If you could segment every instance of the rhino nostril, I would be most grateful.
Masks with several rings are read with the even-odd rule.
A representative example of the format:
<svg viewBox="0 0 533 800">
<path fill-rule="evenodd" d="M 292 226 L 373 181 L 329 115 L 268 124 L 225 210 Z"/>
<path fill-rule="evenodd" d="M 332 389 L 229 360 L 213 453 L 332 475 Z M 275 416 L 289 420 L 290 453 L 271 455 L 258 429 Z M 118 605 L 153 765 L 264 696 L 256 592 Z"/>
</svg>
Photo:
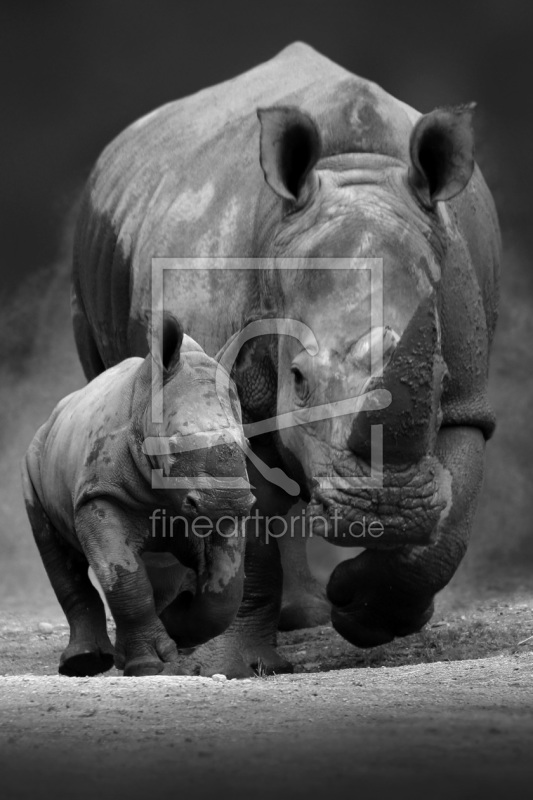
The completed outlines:
<svg viewBox="0 0 533 800">
<path fill-rule="evenodd" d="M 197 492 L 191 490 L 187 495 L 183 503 L 182 510 L 183 512 L 192 516 L 196 516 L 200 515 L 201 511 L 199 498 Z"/>
</svg>

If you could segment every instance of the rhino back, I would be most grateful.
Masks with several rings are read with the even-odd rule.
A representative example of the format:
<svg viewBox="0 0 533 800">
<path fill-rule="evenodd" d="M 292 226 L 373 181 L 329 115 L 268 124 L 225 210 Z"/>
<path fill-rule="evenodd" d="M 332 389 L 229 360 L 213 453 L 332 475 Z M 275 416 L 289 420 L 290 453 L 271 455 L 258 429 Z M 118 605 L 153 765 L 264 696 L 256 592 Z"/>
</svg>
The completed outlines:
<svg viewBox="0 0 533 800">
<path fill-rule="evenodd" d="M 98 483 L 101 493 L 121 482 L 114 479 L 115 472 L 122 473 L 128 451 L 127 430 L 131 417 L 131 403 L 136 372 L 143 360 L 133 357 L 102 374 L 86 386 L 63 399 L 56 407 L 49 419 L 38 431 L 28 450 L 31 478 L 42 505 L 55 527 L 65 536 L 72 537 L 74 510 L 89 488 L 95 489 Z"/>
</svg>

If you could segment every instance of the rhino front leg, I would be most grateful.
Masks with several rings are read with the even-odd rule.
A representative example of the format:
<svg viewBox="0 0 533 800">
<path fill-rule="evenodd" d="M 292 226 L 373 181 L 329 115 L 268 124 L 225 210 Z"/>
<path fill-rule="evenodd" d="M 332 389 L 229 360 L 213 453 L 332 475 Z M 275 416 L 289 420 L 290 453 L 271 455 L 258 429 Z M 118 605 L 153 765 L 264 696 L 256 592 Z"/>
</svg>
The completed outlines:
<svg viewBox="0 0 533 800">
<path fill-rule="evenodd" d="M 189 668 L 206 676 L 221 673 L 230 678 L 240 678 L 252 676 L 257 672 L 268 674 L 279 674 L 293 671 L 292 665 L 276 651 L 276 635 L 281 605 L 282 577 L 279 549 L 276 540 L 268 535 L 262 517 L 248 522 L 246 545 L 244 595 L 237 617 L 224 634 L 199 647 L 189 659 Z"/>
<path fill-rule="evenodd" d="M 279 542 L 283 572 L 283 595 L 279 629 L 286 631 L 317 626 L 330 623 L 331 607 L 326 598 L 325 589 L 312 574 L 308 566 L 307 545 L 309 530 L 303 512 L 305 506 L 300 503 L 291 510 L 284 535 L 280 537 Z"/>
<path fill-rule="evenodd" d="M 360 647 L 371 647 L 391 641 L 394 637 L 408 635 L 419 631 L 433 615 L 433 596 L 447 584 L 455 572 L 466 550 L 483 476 L 484 438 L 477 428 L 446 427 L 439 433 L 436 454 L 451 485 L 451 497 L 446 516 L 439 524 L 435 542 L 426 546 L 405 546 L 393 551 L 368 550 L 357 557 L 339 564 L 334 571 L 327 588 L 329 598 L 333 604 L 332 621 L 337 631 L 351 643 Z"/>
<path fill-rule="evenodd" d="M 245 571 L 243 599 L 236 618 L 226 631 L 200 647 L 189 657 L 192 670 L 208 676 L 219 672 L 233 678 L 249 677 L 260 671 L 268 674 L 293 672 L 292 665 L 276 651 L 276 640 L 281 606 L 283 579 L 279 548 L 276 531 L 268 528 L 267 518 L 276 515 L 286 515 L 295 500 L 275 486 L 258 471 L 250 459 L 247 463 L 248 474 L 257 501 L 246 528 Z M 256 455 L 272 468 L 281 464 L 271 437 L 259 437 L 253 441 L 253 448 Z"/>
<path fill-rule="evenodd" d="M 70 629 L 70 641 L 60 658 L 59 673 L 68 676 L 92 676 L 109 670 L 113 665 L 114 650 L 107 633 L 105 610 L 101 598 L 88 577 L 88 563 L 84 555 L 63 541 L 44 510 L 31 481 L 27 464 L 23 464 L 23 488 L 26 506 L 34 537 L 51 584 L 68 621 Z"/>
<path fill-rule="evenodd" d="M 75 522 L 78 538 L 104 592 L 116 623 L 117 633 L 115 662 L 117 667 L 124 669 L 124 674 L 132 676 L 153 675 L 162 672 L 166 663 L 177 660 L 177 648 L 157 616 L 152 589 L 144 564 L 140 556 L 147 533 L 138 520 L 111 502 L 99 498 L 90 501 L 78 511 Z"/>
</svg>

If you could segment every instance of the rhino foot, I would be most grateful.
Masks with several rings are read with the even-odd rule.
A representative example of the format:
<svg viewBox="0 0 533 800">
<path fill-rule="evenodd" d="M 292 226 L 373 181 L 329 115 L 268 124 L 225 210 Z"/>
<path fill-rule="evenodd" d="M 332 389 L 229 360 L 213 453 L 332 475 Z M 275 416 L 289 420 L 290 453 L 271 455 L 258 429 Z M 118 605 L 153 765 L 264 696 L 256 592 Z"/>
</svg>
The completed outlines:
<svg viewBox="0 0 533 800">
<path fill-rule="evenodd" d="M 365 609 L 349 611 L 337 608 L 332 609 L 332 624 L 336 631 L 344 638 L 352 644 L 361 648 L 370 648 L 391 642 L 394 638 L 406 636 L 419 632 L 429 620 L 433 613 L 433 603 L 424 610 L 403 615 L 399 610 L 377 614 Z"/>
<path fill-rule="evenodd" d="M 325 597 L 325 593 L 322 590 L 320 594 L 305 592 L 295 597 L 284 598 L 278 628 L 281 631 L 288 631 L 305 628 L 310 628 L 330 623 L 331 607 Z"/>
<path fill-rule="evenodd" d="M 181 669 L 178 663 L 178 652 L 175 644 L 167 635 L 162 626 L 159 631 L 159 622 L 153 629 L 146 632 L 144 637 L 135 638 L 126 645 L 123 636 L 117 635 L 114 651 L 114 662 L 116 669 L 123 670 L 124 676 L 133 677 L 150 676 L 162 674 L 186 675 L 190 673 Z"/>
<path fill-rule="evenodd" d="M 255 673 L 260 676 L 265 675 L 288 674 L 293 673 L 293 666 L 289 661 L 279 654 L 275 648 L 271 645 L 263 643 L 258 643 L 249 650 L 249 661 Z"/>
<path fill-rule="evenodd" d="M 192 674 L 188 670 L 183 668 L 179 662 L 175 661 L 165 663 L 150 656 L 143 656 L 130 660 L 127 664 L 124 670 L 124 676 L 129 677 L 154 676 L 159 674 L 168 675 L 188 675 Z"/>
<path fill-rule="evenodd" d="M 107 671 L 113 667 L 114 659 L 114 650 L 110 642 L 101 646 L 98 645 L 93 642 L 78 642 L 69 644 L 60 657 L 59 674 L 71 677 L 80 677 L 93 676 Z"/>
<path fill-rule="evenodd" d="M 224 674 L 228 678 L 245 678 L 257 676 L 292 673 L 293 667 L 272 645 L 255 637 L 230 631 L 197 648 L 193 654 L 186 659 L 187 667 L 192 673 L 207 677 L 217 674 Z"/>
<path fill-rule="evenodd" d="M 162 672 L 165 665 L 160 659 L 148 655 L 135 658 L 128 661 L 124 666 L 124 676 L 131 677 L 151 676 L 156 675 Z"/>
<path fill-rule="evenodd" d="M 416 586 L 410 587 L 406 582 L 399 584 L 395 574 L 381 554 L 367 551 L 362 555 L 338 565 L 331 576 L 328 586 L 328 596 L 333 604 L 332 623 L 337 632 L 353 645 L 363 648 L 373 647 L 391 642 L 395 637 L 401 637 L 417 633 L 431 618 L 434 608 L 432 595 Z"/>
</svg>

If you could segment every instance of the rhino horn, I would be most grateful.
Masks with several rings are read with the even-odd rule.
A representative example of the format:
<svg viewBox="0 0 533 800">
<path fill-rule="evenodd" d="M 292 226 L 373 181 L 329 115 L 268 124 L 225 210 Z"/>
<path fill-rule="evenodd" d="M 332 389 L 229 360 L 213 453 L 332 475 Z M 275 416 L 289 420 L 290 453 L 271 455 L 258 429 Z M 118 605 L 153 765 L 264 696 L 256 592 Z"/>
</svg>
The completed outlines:
<svg viewBox="0 0 533 800">
<path fill-rule="evenodd" d="M 404 332 L 384 370 L 382 377 L 376 377 L 368 389 L 381 388 L 390 392 L 392 399 L 390 405 L 385 409 L 356 414 L 347 444 L 353 452 L 366 460 L 371 460 L 371 425 L 383 425 L 383 458 L 386 463 L 416 463 L 434 448 L 439 425 L 440 399 L 444 377 L 447 372 L 440 350 L 439 334 L 434 298 L 428 298 L 421 304 Z"/>
</svg>

